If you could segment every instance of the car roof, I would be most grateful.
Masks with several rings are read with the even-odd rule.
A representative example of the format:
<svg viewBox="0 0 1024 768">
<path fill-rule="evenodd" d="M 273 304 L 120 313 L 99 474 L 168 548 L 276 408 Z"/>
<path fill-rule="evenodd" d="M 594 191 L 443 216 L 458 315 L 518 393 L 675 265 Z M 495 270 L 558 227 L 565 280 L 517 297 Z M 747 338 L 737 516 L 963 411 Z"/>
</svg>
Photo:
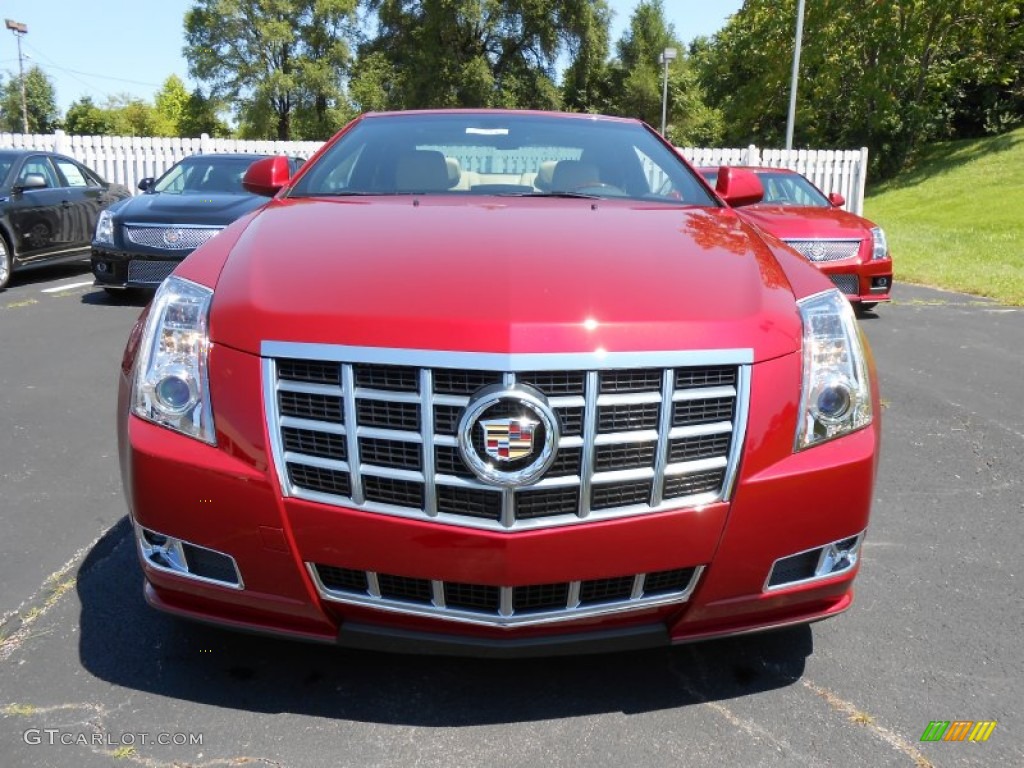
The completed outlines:
<svg viewBox="0 0 1024 768">
<path fill-rule="evenodd" d="M 410 118 L 436 115 L 441 116 L 450 115 L 476 116 L 543 117 L 573 120 L 603 121 L 636 124 L 642 124 L 641 120 L 634 118 L 595 114 L 535 110 L 463 108 L 461 109 L 435 109 L 369 112 L 363 114 L 360 118 L 371 118 L 392 117 Z"/>
<path fill-rule="evenodd" d="M 803 175 L 793 169 L 778 167 L 772 167 L 737 165 L 725 164 L 720 165 L 708 166 L 709 165 L 696 166 L 697 172 L 713 171 L 717 172 L 720 167 L 729 167 L 740 168 L 757 173 L 762 172 L 779 173 L 784 174 Z"/>
</svg>

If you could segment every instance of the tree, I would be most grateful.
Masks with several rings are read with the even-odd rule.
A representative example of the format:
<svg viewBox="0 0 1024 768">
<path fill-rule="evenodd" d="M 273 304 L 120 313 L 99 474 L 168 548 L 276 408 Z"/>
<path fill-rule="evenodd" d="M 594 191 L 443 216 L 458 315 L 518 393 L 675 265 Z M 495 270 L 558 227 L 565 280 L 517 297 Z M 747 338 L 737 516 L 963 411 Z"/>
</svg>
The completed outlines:
<svg viewBox="0 0 1024 768">
<path fill-rule="evenodd" d="M 157 92 L 154 99 L 157 122 L 157 135 L 164 136 L 182 136 L 181 128 L 184 121 L 190 96 L 182 80 L 176 75 L 171 75 L 165 80 L 161 90 Z"/>
<path fill-rule="evenodd" d="M 795 137 L 797 144 L 854 147 L 868 145 L 874 169 L 886 176 L 900 169 L 923 142 L 955 135 L 959 109 L 989 106 L 982 123 L 1005 125 L 1021 117 L 1022 97 L 998 98 L 1014 83 L 1021 84 L 1021 0 L 894 0 L 890 2 L 849 3 L 844 0 L 819 0 L 806 8 Z M 701 56 L 701 78 L 713 104 L 724 112 L 728 143 L 780 144 L 785 125 L 794 37 L 795 0 L 747 0 Z M 958 120 L 968 123 L 962 111 Z"/>
<path fill-rule="evenodd" d="M 199 137 L 204 133 L 213 137 L 227 137 L 231 136 L 231 130 L 227 123 L 219 117 L 221 106 L 216 100 L 206 97 L 200 88 L 196 88 L 189 96 L 178 124 L 178 135 L 184 137 Z"/>
<path fill-rule="evenodd" d="M 378 14 L 377 36 L 360 50 L 360 58 L 373 64 L 358 68 L 353 88 L 364 99 L 384 103 L 390 108 L 457 107 L 509 107 L 560 108 L 562 96 L 555 84 L 555 70 L 560 54 L 575 58 L 583 50 L 590 61 L 607 39 L 608 10 L 604 0 L 464 0 L 367 0 L 368 9 Z"/>
<path fill-rule="evenodd" d="M 349 61 L 348 39 L 354 36 L 356 0 L 197 0 L 185 17 L 186 46 L 184 51 L 192 77 L 210 84 L 210 98 L 229 100 L 239 116 L 244 132 L 286 140 L 293 138 L 326 138 L 339 110 L 347 108 L 341 86 Z M 317 131 L 317 136 L 297 136 L 293 120 L 299 110 L 306 110 L 300 124 L 303 130 Z"/>
<path fill-rule="evenodd" d="M 110 112 L 97 106 L 89 96 L 83 96 L 69 106 L 64 119 L 64 129 L 71 135 L 114 135 L 114 122 Z"/>
<path fill-rule="evenodd" d="M 25 74 L 25 100 L 29 133 L 49 134 L 60 127 L 59 115 L 53 84 L 43 70 L 37 66 L 32 66 Z M 4 84 L 0 96 L 0 128 L 5 131 L 19 133 L 23 132 L 21 76 L 13 76 Z"/>
<path fill-rule="evenodd" d="M 697 74 L 685 51 L 676 38 L 673 27 L 666 22 L 662 0 L 642 0 L 635 9 L 628 28 L 616 45 L 618 57 L 611 67 L 612 94 L 610 109 L 615 114 L 639 117 L 652 126 L 660 126 L 663 100 L 664 70 L 659 60 L 665 48 L 676 48 L 678 58 L 669 65 L 667 128 L 667 139 L 678 145 L 716 144 L 722 133 L 722 118 L 719 111 L 708 106 Z"/>
<path fill-rule="evenodd" d="M 108 97 L 105 108 L 110 120 L 110 135 L 127 136 L 137 136 L 141 137 L 165 135 L 159 132 L 160 118 L 155 108 L 145 100 L 123 93 L 114 96 Z"/>
</svg>

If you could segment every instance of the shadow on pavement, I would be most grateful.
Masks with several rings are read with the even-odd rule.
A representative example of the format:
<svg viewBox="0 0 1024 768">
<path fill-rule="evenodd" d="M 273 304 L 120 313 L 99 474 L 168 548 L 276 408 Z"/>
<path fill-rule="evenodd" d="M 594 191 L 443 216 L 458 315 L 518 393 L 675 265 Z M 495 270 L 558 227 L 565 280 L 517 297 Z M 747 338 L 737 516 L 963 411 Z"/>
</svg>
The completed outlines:
<svg viewBox="0 0 1024 768">
<path fill-rule="evenodd" d="M 806 626 L 771 633 L 659 650 L 605 655 L 507 661 L 390 655 L 299 643 L 226 631 L 165 616 L 145 605 L 130 524 L 125 517 L 98 542 L 81 566 L 76 584 L 82 608 L 79 651 L 83 667 L 95 676 L 117 686 L 214 706 L 262 712 L 285 712 L 365 722 L 444 727 L 542 720 L 609 712 L 638 713 L 729 699 L 789 685 L 800 678 L 813 647 L 811 629 Z"/>
<path fill-rule="evenodd" d="M 145 307 L 153 297 L 153 291 L 145 291 L 132 289 L 114 292 L 110 292 L 98 287 L 96 289 L 82 295 L 81 300 L 82 304 L 97 306 L 135 306 L 141 308 Z"/>
</svg>

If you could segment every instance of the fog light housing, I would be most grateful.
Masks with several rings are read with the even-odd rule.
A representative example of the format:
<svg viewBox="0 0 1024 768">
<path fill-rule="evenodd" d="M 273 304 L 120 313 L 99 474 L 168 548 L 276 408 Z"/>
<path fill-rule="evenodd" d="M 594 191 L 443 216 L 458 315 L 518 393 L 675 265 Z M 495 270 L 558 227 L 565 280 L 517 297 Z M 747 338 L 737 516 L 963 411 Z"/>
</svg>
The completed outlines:
<svg viewBox="0 0 1024 768">
<path fill-rule="evenodd" d="M 769 591 L 811 583 L 839 575 L 850 570 L 857 564 L 864 533 L 832 542 L 823 546 L 803 551 L 777 560 L 773 563 L 765 583 L 764 590 Z"/>
</svg>

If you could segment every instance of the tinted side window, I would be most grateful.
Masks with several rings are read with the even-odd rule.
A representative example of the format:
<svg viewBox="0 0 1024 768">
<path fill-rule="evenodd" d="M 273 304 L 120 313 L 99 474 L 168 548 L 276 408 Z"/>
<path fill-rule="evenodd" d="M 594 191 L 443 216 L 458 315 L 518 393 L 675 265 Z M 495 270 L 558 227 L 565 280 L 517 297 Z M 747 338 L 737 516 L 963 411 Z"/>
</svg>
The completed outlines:
<svg viewBox="0 0 1024 768">
<path fill-rule="evenodd" d="M 62 184 L 49 158 L 42 156 L 32 156 L 25 161 L 18 178 L 19 183 L 24 182 L 27 176 L 31 174 L 40 174 L 46 181 L 47 187 L 52 188 L 60 187 Z"/>
<path fill-rule="evenodd" d="M 55 159 L 56 164 L 63 176 L 67 186 L 72 187 L 76 187 L 99 186 L 89 176 L 85 169 L 70 160 L 62 159 Z"/>
</svg>

